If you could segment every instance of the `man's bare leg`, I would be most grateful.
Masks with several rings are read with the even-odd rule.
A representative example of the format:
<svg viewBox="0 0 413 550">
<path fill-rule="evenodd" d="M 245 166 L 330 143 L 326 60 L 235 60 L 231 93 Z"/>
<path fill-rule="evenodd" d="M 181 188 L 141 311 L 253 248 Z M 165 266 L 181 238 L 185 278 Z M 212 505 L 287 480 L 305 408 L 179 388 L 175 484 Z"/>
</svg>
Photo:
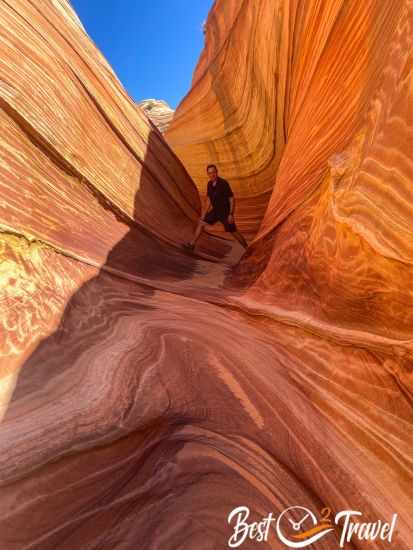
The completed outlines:
<svg viewBox="0 0 413 550">
<path fill-rule="evenodd" d="M 194 248 L 196 243 L 196 242 L 200 236 L 205 226 L 207 225 L 206 222 L 202 221 L 202 219 L 200 219 L 197 226 L 195 233 L 194 238 L 188 243 L 191 248 Z"/>
<path fill-rule="evenodd" d="M 248 245 L 248 244 L 243 236 L 239 231 L 234 231 L 236 232 L 232 232 L 232 234 L 235 238 L 244 248 L 245 249 L 247 249 Z"/>
</svg>

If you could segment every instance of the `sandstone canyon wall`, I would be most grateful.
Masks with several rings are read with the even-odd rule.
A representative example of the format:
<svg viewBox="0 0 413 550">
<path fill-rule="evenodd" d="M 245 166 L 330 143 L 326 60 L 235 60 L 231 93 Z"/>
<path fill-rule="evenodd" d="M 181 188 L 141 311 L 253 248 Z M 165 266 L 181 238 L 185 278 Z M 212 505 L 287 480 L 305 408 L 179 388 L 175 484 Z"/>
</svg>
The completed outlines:
<svg viewBox="0 0 413 550">
<path fill-rule="evenodd" d="M 139 107 L 142 108 L 145 114 L 155 125 L 162 133 L 165 133 L 170 124 L 174 114 L 174 111 L 164 100 L 148 99 L 147 100 L 143 100 L 138 103 Z"/>
<path fill-rule="evenodd" d="M 223 549 L 232 533 L 226 517 L 237 505 L 249 506 L 252 522 L 297 504 L 315 511 L 361 510 L 365 521 L 389 520 L 398 513 L 393 542 L 352 540 L 345 547 L 410 550 L 413 540 L 410 516 L 413 502 L 412 317 L 412 137 L 411 126 L 413 3 L 409 0 L 380 1 L 216 0 L 206 23 L 206 45 L 194 74 L 192 88 L 179 107 L 165 138 L 133 103 L 65 0 L 10 0 L 0 2 L 0 187 L 1 415 L 0 430 L 0 549 Z M 180 245 L 191 236 L 199 214 L 207 162 L 216 162 L 236 191 L 239 226 L 252 241 L 245 256 L 237 244 L 210 233 L 202 235 L 196 257 L 183 252 Z M 273 530 L 265 543 L 246 539 L 242 549 L 284 548 Z M 339 527 L 313 544 L 318 550 L 339 548 Z"/>
</svg>

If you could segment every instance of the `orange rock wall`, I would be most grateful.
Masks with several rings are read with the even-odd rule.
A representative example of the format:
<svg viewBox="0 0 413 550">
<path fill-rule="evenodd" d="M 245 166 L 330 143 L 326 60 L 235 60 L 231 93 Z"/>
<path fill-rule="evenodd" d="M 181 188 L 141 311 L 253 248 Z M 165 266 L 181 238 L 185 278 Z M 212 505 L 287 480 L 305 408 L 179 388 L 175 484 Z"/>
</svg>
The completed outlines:
<svg viewBox="0 0 413 550">
<path fill-rule="evenodd" d="M 292 309 L 304 308 L 317 318 L 406 337 L 412 326 L 412 307 L 400 307 L 412 303 L 411 269 L 412 237 L 410 220 L 411 204 L 409 159 L 413 148 L 410 131 L 411 32 L 412 9 L 410 1 L 384 2 L 379 1 L 277 2 L 263 0 L 255 2 L 216 2 L 206 22 L 206 44 L 193 78 L 193 86 L 178 108 L 166 138 L 189 171 L 201 192 L 205 192 L 205 164 L 216 161 L 222 174 L 233 184 L 237 201 L 236 220 L 253 242 L 249 255 L 239 270 L 242 282 L 252 282 L 262 275 L 248 293 L 260 301 L 264 292 L 268 300 Z"/>
<path fill-rule="evenodd" d="M 218 164 L 222 175 L 233 183 L 238 201 L 237 220 L 253 242 L 230 281 L 245 292 L 234 301 L 246 311 L 304 330 L 307 336 L 295 343 L 307 358 L 287 368 L 313 403 L 353 441 L 349 447 L 361 449 L 382 464 L 374 476 L 384 495 L 377 500 L 370 494 L 369 502 L 381 508 L 395 483 L 404 495 L 390 505 L 402 510 L 412 496 L 407 433 L 412 429 L 413 307 L 412 236 L 411 225 L 413 198 L 411 193 L 413 140 L 411 135 L 413 7 L 412 1 L 385 1 L 263 2 L 216 2 L 207 21 L 206 47 L 194 75 L 193 87 L 178 108 L 166 138 L 186 166 L 203 193 L 205 189 L 204 166 L 207 160 Z M 327 340 L 361 352 L 358 356 L 348 356 L 344 362 L 326 344 Z M 258 47 L 262 37 L 274 37 Z M 266 162 L 260 165 L 256 160 L 266 155 Z M 259 209 L 256 203 L 257 195 L 263 200 Z M 385 482 L 387 468 L 393 472 Z"/>
<path fill-rule="evenodd" d="M 253 263 L 266 250 L 268 262 L 261 277 L 250 290 L 250 295 L 268 294 L 268 299 L 288 308 L 305 310 L 318 319 L 345 327 L 395 338 L 404 353 L 412 353 L 411 345 L 406 342 L 412 335 L 413 296 L 411 256 L 413 237 L 409 220 L 413 202 L 410 190 L 413 174 L 409 165 L 413 146 L 409 128 L 411 123 L 408 106 L 411 102 L 411 51 L 412 37 L 408 29 L 413 17 L 412 5 L 408 2 L 377 3 L 367 2 L 341 9 L 328 43 L 314 70 L 314 74 L 291 129 L 275 181 L 274 190 L 248 262 Z M 271 244 L 264 244 L 265 236 L 271 234 Z M 349 56 L 349 43 L 354 50 L 354 55 Z"/>
<path fill-rule="evenodd" d="M 216 2 L 206 22 L 205 47 L 195 71 L 191 90 L 177 109 L 172 123 L 166 133 L 166 140 L 183 162 L 202 194 L 206 191 L 206 167 L 208 163 L 216 163 L 222 176 L 229 180 L 236 196 L 236 210 L 237 224 L 247 237 L 252 238 L 258 228 L 274 185 L 274 178 L 285 143 L 284 112 L 285 93 L 284 70 L 285 60 L 281 55 L 284 22 L 282 2 L 271 0 L 252 2 L 242 2 L 233 0 L 224 3 Z"/>
<path fill-rule="evenodd" d="M 197 190 L 185 170 L 165 143 L 158 131 L 135 106 L 122 87 L 106 61 L 90 40 L 67 2 L 15 0 L 12 7 L 8 2 L 0 2 L 1 37 L 0 74 L 0 116 L 2 135 L 0 142 L 0 236 L 5 257 L 1 277 L 1 289 L 15 303 L 12 309 L 4 311 L 2 323 L 10 329 L 1 333 L 1 348 L 10 351 L 3 360 L 10 366 L 11 357 L 20 360 L 26 346 L 47 330 L 43 323 L 19 326 L 19 319 L 29 300 L 34 303 L 33 316 L 42 307 L 45 282 L 45 254 L 48 259 L 48 285 L 61 286 L 63 295 L 73 292 L 73 284 L 59 270 L 59 254 L 53 263 L 53 252 L 99 267 L 106 264 L 111 249 L 133 228 L 137 234 L 155 235 L 165 242 L 179 243 L 189 236 L 200 206 Z M 60 308 L 51 306 L 55 315 Z"/>
<path fill-rule="evenodd" d="M 0 7 L 0 16 L 4 24 L 0 73 L 3 84 L 1 93 L 3 144 L 2 185 L 2 197 L 11 197 L 2 203 L 0 213 L 3 225 L 22 232 L 30 232 L 35 237 L 77 254 L 101 259 L 111 242 L 116 242 L 116 235 L 108 236 L 111 217 L 99 203 L 100 199 L 117 210 L 122 219 L 133 221 L 172 239 L 178 238 L 183 227 L 176 224 L 177 217 L 194 217 L 199 204 L 196 189 L 159 134 L 137 110 L 102 56 L 79 25 L 68 19 L 62 19 L 61 5 L 68 7 L 67 3 L 17 1 L 12 8 L 4 1 Z M 93 194 L 96 198 L 92 203 L 97 212 L 91 217 L 89 201 Z M 65 27 L 64 36 L 59 30 L 63 20 Z M 150 162 L 157 157 L 165 158 L 163 162 Z M 145 161 L 150 168 L 142 168 Z M 52 212 L 49 204 L 55 204 Z"/>
</svg>

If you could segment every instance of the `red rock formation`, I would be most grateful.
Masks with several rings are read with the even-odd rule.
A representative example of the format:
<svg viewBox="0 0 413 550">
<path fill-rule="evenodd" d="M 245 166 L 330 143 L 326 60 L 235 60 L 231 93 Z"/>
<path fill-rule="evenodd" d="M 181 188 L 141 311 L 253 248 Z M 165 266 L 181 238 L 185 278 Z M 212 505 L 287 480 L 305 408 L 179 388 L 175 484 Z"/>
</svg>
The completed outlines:
<svg viewBox="0 0 413 550">
<path fill-rule="evenodd" d="M 216 2 L 206 23 L 205 47 L 193 76 L 191 91 L 177 108 L 173 121 L 166 133 L 166 139 L 185 165 L 201 193 L 205 193 L 207 180 L 205 167 L 209 163 L 216 163 L 223 177 L 229 180 L 235 192 L 237 223 L 247 238 L 252 238 L 257 231 L 274 185 L 274 177 L 283 151 L 285 140 L 284 118 L 286 57 L 281 57 L 283 25 L 287 25 L 287 20 L 282 18 L 282 4 L 288 10 L 288 2 L 266 0 L 248 3 L 231 0 L 224 3 Z"/>
<path fill-rule="evenodd" d="M 2 131 L 0 142 L 0 297 L 1 301 L 0 550 L 47 549 L 225 548 L 232 531 L 226 517 L 237 505 L 249 506 L 252 521 L 295 505 L 306 506 L 319 516 L 322 508 L 360 510 L 365 521 L 388 520 L 398 513 L 393 548 L 408 550 L 412 547 L 412 384 L 410 180 L 412 144 L 410 126 L 412 3 L 408 0 L 382 1 L 216 1 L 206 24 L 206 46 L 194 76 L 193 88 L 179 108 L 166 138 L 185 163 L 188 173 L 155 127 L 139 112 L 64 0 L 18 0 L 0 3 L 0 99 Z M 249 251 L 235 267 L 242 251 L 219 237 L 204 235 L 200 243 L 201 258 L 184 254 L 179 245 L 192 234 L 201 204 L 190 174 L 203 192 L 205 162 L 216 161 L 236 190 L 241 228 L 256 236 Z M 317 550 L 339 547 L 340 527 L 316 542 Z M 389 548 L 387 541 L 361 542 L 355 538 L 345 548 Z M 263 547 L 281 548 L 274 527 Z M 260 543 L 248 539 L 240 548 L 255 549 Z"/>
<path fill-rule="evenodd" d="M 413 201 L 410 188 L 413 177 L 409 163 L 413 148 L 408 107 L 411 100 L 411 51 L 413 14 L 411 2 L 261 2 L 216 2 L 208 19 L 205 49 L 195 72 L 192 90 L 178 108 L 166 137 L 200 188 L 204 192 L 204 167 L 207 161 L 218 162 L 222 173 L 233 182 L 240 205 L 237 215 L 246 230 L 253 232 L 260 226 L 250 250 L 230 282 L 250 288 L 237 302 L 240 307 L 301 328 L 345 345 L 367 350 L 365 359 L 353 360 L 351 376 L 339 368 L 336 354 L 326 355 L 316 346 L 330 364 L 322 369 L 328 387 L 334 383 L 337 391 L 327 391 L 315 366 L 309 375 L 301 373 L 306 395 L 317 401 L 326 418 L 336 416 L 343 430 L 354 435 L 355 423 L 369 422 L 370 429 L 361 429 L 353 443 L 371 451 L 370 474 L 382 485 L 381 497 L 370 497 L 370 504 L 386 501 L 387 487 L 396 480 L 401 492 L 388 508 L 402 509 L 412 497 L 410 475 L 404 477 L 411 448 L 405 446 L 405 430 L 412 427 L 411 394 L 413 285 L 410 251 L 413 244 L 410 220 Z M 272 193 L 264 217 L 261 209 L 252 208 L 258 197 L 265 198 Z M 382 473 L 391 463 L 393 482 Z M 360 416 L 360 402 L 371 407 Z M 393 460 L 396 455 L 404 462 L 399 468 Z"/>
<path fill-rule="evenodd" d="M 147 100 L 143 100 L 138 103 L 139 107 L 142 108 L 147 117 L 149 118 L 162 133 L 165 133 L 174 115 L 174 111 L 164 100 L 148 99 Z"/>
</svg>

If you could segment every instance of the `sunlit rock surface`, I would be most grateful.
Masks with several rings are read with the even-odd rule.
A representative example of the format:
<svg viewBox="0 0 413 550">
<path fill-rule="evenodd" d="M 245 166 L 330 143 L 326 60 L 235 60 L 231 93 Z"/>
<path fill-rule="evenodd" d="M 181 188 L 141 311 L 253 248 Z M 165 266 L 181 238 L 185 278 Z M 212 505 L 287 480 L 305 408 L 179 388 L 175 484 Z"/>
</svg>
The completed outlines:
<svg viewBox="0 0 413 550">
<path fill-rule="evenodd" d="M 216 163 L 222 176 L 230 182 L 236 197 L 236 223 L 248 239 L 255 236 L 274 186 L 274 179 L 286 142 L 285 114 L 286 76 L 289 52 L 286 48 L 284 32 L 288 22 L 288 14 L 290 2 L 282 0 L 261 0 L 254 2 L 242 2 L 235 0 L 215 3 L 205 26 L 205 46 L 193 76 L 192 88 L 176 110 L 173 121 L 166 133 L 166 139 L 181 159 L 203 195 L 206 190 L 207 180 L 205 167 L 210 163 Z"/>
<path fill-rule="evenodd" d="M 0 296 L 1 302 L 0 549 L 224 549 L 233 531 L 226 520 L 232 509 L 243 504 L 251 509 L 251 522 L 294 505 L 306 506 L 319 516 L 321 508 L 360 510 L 364 521 L 389 521 L 398 514 L 393 542 L 353 540 L 346 548 L 412 549 L 412 387 L 412 151 L 412 3 L 408 1 L 216 1 L 206 24 L 206 46 L 196 70 L 192 89 L 178 110 L 166 138 L 185 164 L 185 169 L 159 133 L 131 101 L 65 1 L 17 1 L 0 3 L 0 118 Z M 216 161 L 237 192 L 241 228 L 256 238 L 244 258 L 238 244 L 205 233 L 196 256 L 185 254 L 180 245 L 191 237 L 199 214 L 205 163 Z M 282 548 L 273 528 L 265 544 L 246 539 L 242 549 Z M 339 547 L 339 527 L 313 545 L 319 550 Z"/>
<path fill-rule="evenodd" d="M 166 131 L 172 119 L 174 114 L 174 110 L 163 100 L 150 99 L 146 99 L 139 102 L 138 104 L 143 110 L 148 117 L 163 134 Z"/>
</svg>

